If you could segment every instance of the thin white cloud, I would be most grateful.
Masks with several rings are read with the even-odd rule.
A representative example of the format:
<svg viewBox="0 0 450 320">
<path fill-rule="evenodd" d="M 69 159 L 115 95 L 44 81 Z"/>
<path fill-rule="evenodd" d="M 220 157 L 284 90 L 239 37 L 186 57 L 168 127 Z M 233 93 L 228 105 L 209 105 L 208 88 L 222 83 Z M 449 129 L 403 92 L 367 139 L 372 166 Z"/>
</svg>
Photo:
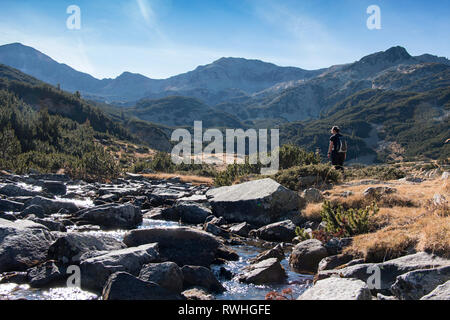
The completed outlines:
<svg viewBox="0 0 450 320">
<path fill-rule="evenodd" d="M 162 32 L 158 18 L 154 8 L 152 4 L 149 0 L 136 0 L 139 17 L 134 17 L 139 21 L 143 20 L 146 26 L 150 30 L 150 35 L 156 34 L 159 39 L 163 41 L 169 41 L 163 32 Z"/>
<path fill-rule="evenodd" d="M 140 12 L 142 16 L 148 24 L 150 24 L 154 23 L 155 19 L 154 20 L 155 15 L 152 8 L 147 0 L 137 0 Z"/>
</svg>

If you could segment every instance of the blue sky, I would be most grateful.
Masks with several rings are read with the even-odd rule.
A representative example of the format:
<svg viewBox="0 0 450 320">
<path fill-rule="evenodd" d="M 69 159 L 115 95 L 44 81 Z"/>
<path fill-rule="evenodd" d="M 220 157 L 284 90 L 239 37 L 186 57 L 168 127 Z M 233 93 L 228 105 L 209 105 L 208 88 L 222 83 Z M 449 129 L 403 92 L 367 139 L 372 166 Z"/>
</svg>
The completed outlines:
<svg viewBox="0 0 450 320">
<path fill-rule="evenodd" d="M 60 0 L 56 1 L 40 0 L 1 0 L 0 5 L 0 44 L 19 42 L 33 47 L 47 54 L 56 60 L 100 78 L 118 76 L 124 71 L 140 73 L 152 78 L 163 78 L 185 72 L 223 57 L 240 57 L 262 60 L 284 66 L 294 66 L 306 69 L 314 69 L 357 60 L 365 55 L 397 45 L 403 45 L 413 55 L 427 53 L 450 57 L 450 1 L 368 0 L 161 0 Z M 370 30 L 366 27 L 367 7 L 374 4 L 381 8 L 382 30 Z M 81 30 L 67 30 L 67 6 L 75 4 L 81 8 Z"/>
</svg>

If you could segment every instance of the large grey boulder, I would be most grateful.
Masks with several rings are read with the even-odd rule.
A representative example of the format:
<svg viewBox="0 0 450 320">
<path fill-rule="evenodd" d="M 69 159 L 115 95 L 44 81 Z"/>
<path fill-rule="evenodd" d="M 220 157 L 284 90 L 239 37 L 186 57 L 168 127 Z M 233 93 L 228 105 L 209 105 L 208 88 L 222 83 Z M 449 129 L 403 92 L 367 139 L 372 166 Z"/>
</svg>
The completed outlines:
<svg viewBox="0 0 450 320">
<path fill-rule="evenodd" d="M 428 269 L 412 271 L 399 276 L 397 278 L 396 282 L 392 285 L 391 290 L 392 293 L 401 300 L 418 300 L 432 291 L 437 287 L 450 280 L 450 266 L 444 267 L 433 269 Z"/>
<path fill-rule="evenodd" d="M 176 263 L 170 262 L 165 262 L 163 263 L 153 263 L 145 265 L 143 267 L 141 270 L 138 278 L 145 281 L 153 282 L 170 291 L 176 293 L 181 293 L 183 289 L 183 273 Z"/>
<path fill-rule="evenodd" d="M 30 205 L 21 211 L 20 215 L 23 219 L 24 218 L 30 215 L 33 215 L 38 218 L 44 218 L 45 216 L 45 211 L 43 207 L 36 205 Z"/>
<path fill-rule="evenodd" d="M 259 238 L 268 241 L 287 242 L 291 242 L 296 236 L 295 230 L 296 228 L 295 224 L 293 224 L 291 220 L 287 220 L 279 222 L 267 225 L 256 230 L 255 235 Z"/>
<path fill-rule="evenodd" d="M 78 211 L 79 210 L 78 206 L 74 203 L 69 201 L 64 201 L 49 199 L 44 197 L 38 196 L 37 196 L 32 199 L 26 202 L 25 205 L 27 207 L 33 205 L 41 206 L 44 210 L 46 214 L 48 214 L 57 213 L 59 210 L 64 209 L 68 211 L 70 213 L 74 213 Z"/>
<path fill-rule="evenodd" d="M 52 261 L 48 261 L 40 265 L 27 270 L 27 281 L 31 287 L 36 288 L 44 288 L 56 285 L 62 284 L 67 277 L 65 269 L 58 266 Z"/>
<path fill-rule="evenodd" d="M 218 293 L 224 292 L 226 290 L 213 274 L 211 270 L 205 267 L 199 266 L 183 266 L 182 270 L 184 282 L 184 288 L 187 289 L 193 287 L 201 287 L 205 289 L 209 292 Z"/>
<path fill-rule="evenodd" d="M 374 289 L 381 290 L 390 289 L 393 284 L 396 280 L 398 276 L 411 271 L 422 269 L 429 269 L 442 267 L 450 265 L 450 260 L 440 257 L 430 253 L 422 252 L 406 256 L 380 263 L 367 263 L 354 265 L 343 268 L 342 269 L 321 271 L 318 274 L 318 278 L 322 279 L 333 276 L 341 276 L 345 278 L 355 278 L 367 282 L 370 276 Z M 379 283 L 377 283 L 376 274 L 380 274 Z"/>
<path fill-rule="evenodd" d="M 427 295 L 422 297 L 420 300 L 450 300 L 450 281 L 447 281 L 447 282 L 439 286 L 430 293 Z"/>
<path fill-rule="evenodd" d="M 30 220 L 37 223 L 41 224 L 45 226 L 51 231 L 62 232 L 66 232 L 67 230 L 63 223 L 56 221 L 50 218 L 42 218 L 44 219 L 36 218 L 31 218 Z"/>
<path fill-rule="evenodd" d="M 0 188 L 0 194 L 2 194 L 8 197 L 12 197 L 31 196 L 36 196 L 40 194 L 39 192 L 35 191 L 28 190 L 19 186 L 13 184 L 9 184 Z"/>
<path fill-rule="evenodd" d="M 268 179 L 256 180 L 236 185 L 223 187 L 212 189 L 207 192 L 207 196 L 212 207 L 214 215 L 219 216 L 223 216 L 228 222 L 247 222 L 256 226 L 262 226 L 282 220 L 293 211 L 297 211 L 305 205 L 305 201 L 295 192 L 288 189 L 271 179 L 267 178 Z"/>
<path fill-rule="evenodd" d="M 102 293 L 102 299 L 105 300 L 183 300 L 182 296 L 168 290 L 153 282 L 148 282 L 140 279 L 131 274 L 124 272 L 118 272 L 111 275 L 108 279 Z"/>
<path fill-rule="evenodd" d="M 169 261 L 175 262 L 181 267 L 185 265 L 196 265 L 208 267 L 214 260 L 220 246 L 222 245 L 219 239 L 212 235 L 203 231 L 198 230 L 191 228 L 183 227 L 181 228 L 160 228 L 133 230 L 126 234 L 123 241 L 128 247 L 151 243 L 158 243 L 159 247 L 159 251 L 162 257 Z"/>
<path fill-rule="evenodd" d="M 86 222 L 100 226 L 109 229 L 117 228 L 124 229 L 131 229 L 136 227 L 143 222 L 143 217 L 140 209 L 134 205 L 128 204 L 119 205 L 115 204 L 105 204 L 97 207 L 89 208 L 82 210 L 77 213 L 77 219 Z"/>
<path fill-rule="evenodd" d="M 80 265 L 81 273 L 81 287 L 96 293 L 101 293 L 106 282 L 110 275 L 116 272 L 123 271 L 136 276 L 139 275 L 140 271 L 145 264 L 160 262 L 160 257 L 158 251 L 158 245 L 154 243 L 135 247 L 112 251 L 103 255 L 90 258 L 82 261 Z"/>
<path fill-rule="evenodd" d="M 246 283 L 251 283 L 259 285 L 264 284 L 279 284 L 284 282 L 287 277 L 285 269 L 281 265 L 277 258 L 270 258 L 268 259 L 249 266 L 245 268 L 245 273 L 239 276 L 239 281 Z"/>
<path fill-rule="evenodd" d="M 4 219 L 0 219 L 0 272 L 17 271 L 23 271 L 29 268 L 45 261 L 48 249 L 54 239 L 49 230 L 44 226 L 31 221 L 19 220 L 12 222 Z"/>
<path fill-rule="evenodd" d="M 371 300 L 372 298 L 370 291 L 366 283 L 357 279 L 348 279 L 336 277 L 333 277 L 318 281 L 314 286 L 306 290 L 297 300 Z"/>
<path fill-rule="evenodd" d="M 42 187 L 44 192 L 46 192 L 55 195 L 65 195 L 67 192 L 67 188 L 65 184 L 63 182 L 59 181 L 44 181 Z"/>
<path fill-rule="evenodd" d="M 18 202 L 5 199 L 0 199 L 0 211 L 15 212 L 19 212 L 23 209 L 24 205 L 23 203 Z"/>
<path fill-rule="evenodd" d="M 70 263 L 78 264 L 83 254 L 100 251 L 109 251 L 118 250 L 126 248 L 124 243 L 116 239 L 112 235 L 102 234 L 74 233 L 68 233 L 58 238 L 48 249 L 48 255 L 49 259 L 56 260 L 65 264 L 72 264 Z"/>
<path fill-rule="evenodd" d="M 294 247 L 289 259 L 289 263 L 293 271 L 300 273 L 315 273 L 321 260 L 329 255 L 327 250 L 323 244 L 318 240 L 314 239 L 310 239 L 299 243 Z"/>
<path fill-rule="evenodd" d="M 212 214 L 211 210 L 197 203 L 185 201 L 180 201 L 174 206 L 170 208 L 161 211 L 161 218 L 165 220 L 176 221 L 180 221 L 184 223 L 191 224 L 200 224 L 204 223 L 208 216 Z"/>
</svg>

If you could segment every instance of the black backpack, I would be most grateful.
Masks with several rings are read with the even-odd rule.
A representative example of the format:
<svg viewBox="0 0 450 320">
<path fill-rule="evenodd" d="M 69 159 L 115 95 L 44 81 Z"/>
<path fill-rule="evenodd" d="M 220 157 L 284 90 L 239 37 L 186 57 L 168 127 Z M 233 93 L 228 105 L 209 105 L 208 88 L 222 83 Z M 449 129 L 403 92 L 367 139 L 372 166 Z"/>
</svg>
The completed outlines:
<svg viewBox="0 0 450 320">
<path fill-rule="evenodd" d="M 348 149 L 348 145 L 346 139 L 345 140 L 342 136 L 340 137 L 339 138 L 339 145 L 338 152 L 341 153 L 347 153 Z"/>
</svg>

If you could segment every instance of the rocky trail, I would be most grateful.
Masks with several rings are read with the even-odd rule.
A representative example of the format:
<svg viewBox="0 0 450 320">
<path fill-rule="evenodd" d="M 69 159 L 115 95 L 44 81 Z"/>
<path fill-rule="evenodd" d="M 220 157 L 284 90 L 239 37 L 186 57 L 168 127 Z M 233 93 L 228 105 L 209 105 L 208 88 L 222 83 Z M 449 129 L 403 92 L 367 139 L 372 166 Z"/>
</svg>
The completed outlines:
<svg viewBox="0 0 450 320">
<path fill-rule="evenodd" d="M 215 188 L 183 182 L 176 178 L 163 180 L 150 180 L 140 175 L 129 174 L 108 184 L 73 181 L 64 175 L 50 174 L 33 174 L 25 176 L 0 175 L 0 299 L 100 299 L 109 300 L 144 299 L 197 300 L 220 299 L 264 299 L 267 293 L 291 289 L 292 298 L 309 299 L 392 299 L 449 298 L 450 261 L 430 253 L 420 252 L 382 263 L 368 263 L 342 253 L 343 248 L 351 243 L 351 238 L 333 239 L 324 244 L 318 240 L 299 241 L 295 232 L 296 225 L 305 228 L 315 225 L 298 214 L 308 203 L 320 201 L 323 197 L 321 191 L 312 188 L 302 194 L 287 189 L 270 179 L 256 180 L 229 187 Z M 375 267 L 381 270 L 381 286 L 369 289 L 369 278 Z M 313 275 L 318 281 L 313 285 Z"/>
</svg>

